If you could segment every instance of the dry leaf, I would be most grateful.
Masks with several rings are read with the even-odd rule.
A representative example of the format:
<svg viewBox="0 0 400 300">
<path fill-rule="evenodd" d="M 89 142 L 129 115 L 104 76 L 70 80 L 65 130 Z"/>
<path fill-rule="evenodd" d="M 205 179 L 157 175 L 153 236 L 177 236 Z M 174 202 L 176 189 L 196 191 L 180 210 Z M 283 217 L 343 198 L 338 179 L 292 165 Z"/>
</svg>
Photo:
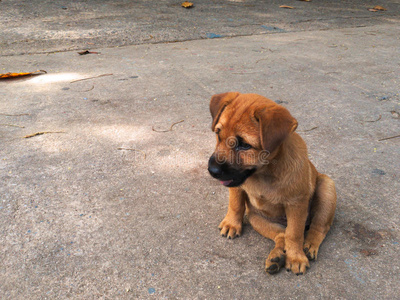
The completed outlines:
<svg viewBox="0 0 400 300">
<path fill-rule="evenodd" d="M 278 7 L 281 7 L 279 8 L 293 9 L 294 9 L 294 7 L 285 5 L 282 5 Z"/>
<path fill-rule="evenodd" d="M 185 8 L 192 8 L 193 7 L 193 3 L 186 1 L 181 4 L 181 6 Z"/>
<path fill-rule="evenodd" d="M 100 52 L 95 52 L 87 50 L 83 51 L 77 53 L 80 55 L 95 54 L 100 54 Z"/>
<path fill-rule="evenodd" d="M 386 11 L 387 9 L 381 6 L 378 5 L 373 8 L 373 9 L 381 11 Z"/>
<path fill-rule="evenodd" d="M 376 255 L 379 253 L 375 250 L 369 249 L 362 249 L 364 250 L 360 250 L 360 253 L 366 256 L 371 256 Z"/>
<path fill-rule="evenodd" d="M 39 70 L 35 72 L 29 72 L 11 73 L 11 72 L 3 74 L 0 74 L 0 79 L 8 79 L 22 77 L 31 75 L 32 76 L 46 74 L 47 72 L 43 70 Z"/>
<path fill-rule="evenodd" d="M 396 119 L 400 119 L 400 114 L 396 111 L 391 111 L 392 117 Z"/>
<path fill-rule="evenodd" d="M 372 12 L 382 11 L 386 11 L 387 9 L 381 6 L 376 6 L 373 8 L 367 9 Z"/>
</svg>

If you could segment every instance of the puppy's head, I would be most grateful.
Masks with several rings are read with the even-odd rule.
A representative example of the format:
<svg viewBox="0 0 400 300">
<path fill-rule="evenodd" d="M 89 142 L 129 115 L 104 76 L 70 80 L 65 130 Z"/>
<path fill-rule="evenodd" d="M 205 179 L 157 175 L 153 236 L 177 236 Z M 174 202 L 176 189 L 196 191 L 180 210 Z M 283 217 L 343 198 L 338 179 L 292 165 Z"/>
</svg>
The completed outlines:
<svg viewBox="0 0 400 300">
<path fill-rule="evenodd" d="M 217 143 L 215 151 L 209 160 L 208 169 L 211 175 L 227 187 L 233 187 L 240 186 L 248 178 L 261 167 L 269 163 L 269 160 L 276 155 L 285 139 L 297 128 L 297 122 L 291 115 L 287 109 L 264 97 L 254 94 L 241 94 L 237 92 L 230 92 L 215 95 L 211 98 L 210 107 L 210 111 L 213 119 L 212 128 L 216 135 Z"/>
</svg>

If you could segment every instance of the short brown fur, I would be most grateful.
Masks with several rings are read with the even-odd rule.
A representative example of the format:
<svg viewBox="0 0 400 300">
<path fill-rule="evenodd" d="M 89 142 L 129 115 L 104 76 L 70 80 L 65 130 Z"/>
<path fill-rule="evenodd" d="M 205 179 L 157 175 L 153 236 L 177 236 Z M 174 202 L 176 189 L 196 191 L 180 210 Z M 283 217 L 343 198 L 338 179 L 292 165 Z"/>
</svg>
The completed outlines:
<svg viewBox="0 0 400 300">
<path fill-rule="evenodd" d="M 222 235 L 232 239 L 241 234 L 244 215 L 246 214 L 250 223 L 257 232 L 275 242 L 275 247 L 270 253 L 265 264 L 266 272 L 273 274 L 283 267 L 297 275 L 304 274 L 311 260 L 316 259 L 320 245 L 328 232 L 333 221 L 336 205 L 336 194 L 334 182 L 327 176 L 318 172 L 309 160 L 305 142 L 295 131 L 298 123 L 285 108 L 266 98 L 255 94 L 243 94 L 233 92 L 213 96 L 209 106 L 213 119 L 212 129 L 218 134 L 215 155 L 224 156 L 232 169 L 245 171 L 253 168 L 257 170 L 239 186 L 229 188 L 229 201 L 228 212 L 219 226 Z M 239 136 L 253 147 L 245 151 L 236 151 L 228 146 L 227 140 Z M 311 225 L 304 239 L 304 235 L 307 219 Z M 267 161 L 259 159 L 265 153 L 269 154 Z"/>
</svg>

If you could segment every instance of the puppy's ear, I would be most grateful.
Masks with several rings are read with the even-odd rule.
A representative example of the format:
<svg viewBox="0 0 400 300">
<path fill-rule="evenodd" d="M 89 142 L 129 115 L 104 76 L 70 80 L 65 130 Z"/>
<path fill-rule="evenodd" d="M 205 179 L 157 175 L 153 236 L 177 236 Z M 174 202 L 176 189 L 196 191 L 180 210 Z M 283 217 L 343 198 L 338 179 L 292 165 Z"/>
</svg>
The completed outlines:
<svg viewBox="0 0 400 300">
<path fill-rule="evenodd" d="M 222 113 L 226 106 L 236 98 L 238 97 L 240 93 L 236 92 L 226 92 L 228 93 L 217 94 L 213 96 L 212 97 L 210 103 L 210 111 L 213 119 L 212 126 L 212 130 L 214 131 L 216 125 Z"/>
<path fill-rule="evenodd" d="M 290 134 L 296 130 L 298 124 L 296 119 L 291 115 L 287 109 L 279 105 L 272 105 L 272 106 L 263 108 L 255 112 L 254 116 L 259 123 L 260 129 L 260 138 L 263 149 L 271 153 L 279 147 L 282 143 Z"/>
</svg>

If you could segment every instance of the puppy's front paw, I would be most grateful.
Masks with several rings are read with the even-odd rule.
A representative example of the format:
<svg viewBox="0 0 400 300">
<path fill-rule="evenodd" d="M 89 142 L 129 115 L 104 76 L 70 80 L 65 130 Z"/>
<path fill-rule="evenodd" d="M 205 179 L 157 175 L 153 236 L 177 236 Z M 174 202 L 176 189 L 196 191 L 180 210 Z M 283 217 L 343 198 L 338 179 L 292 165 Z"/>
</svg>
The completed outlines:
<svg viewBox="0 0 400 300">
<path fill-rule="evenodd" d="M 284 265 L 285 267 L 285 258 L 286 256 L 284 252 L 283 248 L 281 248 L 275 247 L 270 253 L 265 263 L 265 271 L 270 274 L 274 274 L 278 272 Z"/>
<path fill-rule="evenodd" d="M 287 251 L 286 256 L 286 263 L 285 267 L 288 272 L 291 271 L 295 274 L 298 275 L 302 275 L 305 273 L 306 269 L 310 267 L 308 258 L 306 256 L 303 251 Z"/>
<path fill-rule="evenodd" d="M 219 227 L 221 236 L 226 237 L 230 239 L 232 239 L 241 235 L 242 229 L 242 222 L 228 217 L 223 218 L 225 219 L 220 223 Z"/>
</svg>

